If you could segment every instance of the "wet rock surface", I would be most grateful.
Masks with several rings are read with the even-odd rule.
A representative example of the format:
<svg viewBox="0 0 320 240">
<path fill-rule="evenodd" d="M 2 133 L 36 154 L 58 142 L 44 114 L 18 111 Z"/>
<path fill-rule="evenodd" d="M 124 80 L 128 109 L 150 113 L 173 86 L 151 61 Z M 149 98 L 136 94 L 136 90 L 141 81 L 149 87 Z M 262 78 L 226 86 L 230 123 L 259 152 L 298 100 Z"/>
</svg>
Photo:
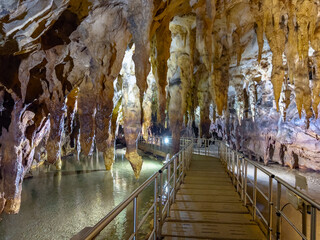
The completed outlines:
<svg viewBox="0 0 320 240">
<path fill-rule="evenodd" d="M 21 195 L 21 183 L 33 162 L 45 161 L 61 169 L 61 157 L 71 153 L 91 155 L 96 148 L 103 156 L 106 170 L 111 170 L 114 159 L 114 145 L 117 139 L 125 139 L 127 150 L 126 156 L 138 178 L 143 163 L 136 151 L 136 141 L 141 135 L 145 139 L 153 135 L 173 135 L 173 154 L 179 150 L 179 139 L 181 135 L 208 137 L 215 136 L 225 140 L 234 148 L 266 164 L 274 162 L 294 168 L 320 170 L 319 148 L 320 130 L 319 113 L 320 91 L 319 61 L 320 54 L 319 1 L 218 0 L 133 1 L 121 0 L 71 0 L 21 1 L 0 1 L 0 177 L 0 212 L 15 213 L 19 211 Z"/>
</svg>

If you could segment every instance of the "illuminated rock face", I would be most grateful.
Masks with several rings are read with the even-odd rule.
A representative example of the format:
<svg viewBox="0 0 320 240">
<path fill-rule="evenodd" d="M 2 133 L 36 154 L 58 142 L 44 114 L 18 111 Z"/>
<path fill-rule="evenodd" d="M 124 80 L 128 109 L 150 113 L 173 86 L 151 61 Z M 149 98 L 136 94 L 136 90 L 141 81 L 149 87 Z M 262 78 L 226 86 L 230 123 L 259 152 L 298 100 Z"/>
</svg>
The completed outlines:
<svg viewBox="0 0 320 240">
<path fill-rule="evenodd" d="M 95 149 L 103 154 L 107 171 L 111 169 L 114 158 L 114 145 L 119 126 L 123 127 L 127 146 L 127 156 L 137 177 L 141 171 L 142 161 L 136 150 L 136 141 L 140 135 L 146 140 L 151 134 L 159 134 L 167 126 L 173 137 L 173 154 L 179 150 L 179 137 L 186 133 L 209 137 L 213 133 L 226 140 L 235 148 L 249 155 L 258 154 L 260 159 L 266 163 L 272 160 L 291 167 L 302 167 L 320 170 L 319 157 L 320 122 L 319 118 L 320 88 L 320 33 L 318 1 L 262 0 L 237 0 L 233 1 L 209 0 L 177 0 L 173 1 L 145 0 L 128 1 L 124 0 L 47 0 L 23 1 L 2 1 L 0 8 L 0 72 L 0 208 L 0 212 L 15 213 L 19 211 L 21 184 L 33 161 L 42 159 L 61 168 L 61 154 L 66 150 L 89 155 Z"/>
</svg>

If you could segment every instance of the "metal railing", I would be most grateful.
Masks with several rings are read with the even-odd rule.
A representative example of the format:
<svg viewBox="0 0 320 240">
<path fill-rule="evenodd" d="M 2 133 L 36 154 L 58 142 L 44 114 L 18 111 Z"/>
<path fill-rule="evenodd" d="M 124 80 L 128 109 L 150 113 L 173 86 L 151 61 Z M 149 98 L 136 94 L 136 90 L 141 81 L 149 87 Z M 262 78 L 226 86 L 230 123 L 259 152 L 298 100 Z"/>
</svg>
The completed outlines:
<svg viewBox="0 0 320 240">
<path fill-rule="evenodd" d="M 101 231 L 105 229 L 123 210 L 127 208 L 130 203 L 133 203 L 133 217 L 132 221 L 133 227 L 133 231 L 128 239 L 138 239 L 138 231 L 145 222 L 152 212 L 153 214 L 153 226 L 151 232 L 147 233 L 148 240 L 153 239 L 155 240 L 161 236 L 161 230 L 164 219 L 170 215 L 170 208 L 173 202 L 175 202 L 175 197 L 177 190 L 180 186 L 184 178 L 186 171 L 189 167 L 193 150 L 193 145 L 191 140 L 185 139 L 181 150 L 178 153 L 171 157 L 159 171 L 155 173 L 148 179 L 127 198 L 102 219 L 94 226 L 85 228 L 71 239 L 73 240 L 84 239 L 92 239 L 99 235 Z M 138 218 L 138 199 L 140 195 L 147 187 L 153 185 L 153 203 L 141 219 Z M 164 141 L 160 137 L 158 140 Z"/>
<path fill-rule="evenodd" d="M 222 141 L 211 139 L 193 139 L 194 145 L 194 153 L 209 156 L 219 157 L 231 178 L 233 183 L 245 206 L 250 208 L 253 220 L 260 222 L 260 227 L 265 227 L 265 232 L 269 239 L 280 239 L 282 228 L 281 222 L 283 218 L 299 236 L 303 239 L 315 240 L 317 236 L 317 225 L 316 217 L 320 210 L 320 204 L 282 179 L 276 176 L 267 170 L 257 162 L 251 160 L 247 158 L 241 153 L 236 151 L 229 147 L 229 145 Z M 301 212 L 302 219 L 301 226 L 297 226 L 292 219 L 284 213 L 283 208 L 288 204 L 288 199 L 284 199 L 283 194 L 283 187 L 289 194 L 293 194 L 299 204 L 297 211 Z M 248 170 L 253 170 L 253 176 L 248 176 Z M 257 184 L 262 182 L 264 190 Z M 260 206 L 264 206 L 267 210 L 262 211 Z M 311 220 L 307 221 L 308 213 Z M 267 185 L 265 180 L 267 177 Z M 268 204 L 263 204 L 264 201 Z M 274 222 L 274 217 L 277 220 Z M 274 200 L 276 204 L 274 205 Z"/>
<path fill-rule="evenodd" d="M 127 198 L 98 223 L 93 227 L 84 229 L 72 239 L 91 239 L 95 237 L 117 216 L 131 203 L 133 203 L 133 231 L 129 239 L 137 239 L 139 229 L 146 220 L 148 216 L 153 212 L 153 228 L 148 234 L 148 239 L 156 239 L 161 237 L 161 230 L 164 219 L 170 215 L 170 208 L 172 203 L 175 202 L 175 195 L 184 178 L 186 172 L 190 164 L 192 153 L 201 155 L 217 157 L 221 160 L 244 204 L 251 212 L 253 220 L 257 221 L 264 230 L 269 239 L 280 239 L 282 230 L 281 223 L 282 219 L 289 223 L 293 230 L 303 239 L 315 240 L 317 232 L 316 219 L 317 213 L 320 209 L 320 205 L 315 201 L 305 194 L 270 172 L 258 163 L 247 158 L 241 153 L 236 151 L 229 147 L 225 142 L 213 139 L 187 138 L 181 138 L 180 143 L 182 147 L 181 151 L 173 156 L 163 167 L 146 181 Z M 283 204 L 282 188 L 294 194 L 297 198 L 302 199 L 302 208 L 296 210 L 302 212 L 302 226 L 298 226 L 283 211 L 284 206 L 288 203 Z M 148 209 L 146 213 L 139 221 L 137 211 L 137 200 L 140 194 L 152 183 L 154 186 L 154 197 L 152 206 Z M 164 138 L 158 137 L 148 139 L 147 143 L 157 145 L 160 149 L 164 146 L 171 143 L 172 139 L 168 138 L 169 142 L 165 144 Z M 308 213 L 311 217 L 307 226 L 307 217 Z M 249 177 L 249 171 L 254 172 Z M 262 181 L 264 186 L 260 187 Z M 262 205 L 266 209 L 261 209 Z M 266 184 L 265 178 L 267 178 L 267 184 Z"/>
</svg>

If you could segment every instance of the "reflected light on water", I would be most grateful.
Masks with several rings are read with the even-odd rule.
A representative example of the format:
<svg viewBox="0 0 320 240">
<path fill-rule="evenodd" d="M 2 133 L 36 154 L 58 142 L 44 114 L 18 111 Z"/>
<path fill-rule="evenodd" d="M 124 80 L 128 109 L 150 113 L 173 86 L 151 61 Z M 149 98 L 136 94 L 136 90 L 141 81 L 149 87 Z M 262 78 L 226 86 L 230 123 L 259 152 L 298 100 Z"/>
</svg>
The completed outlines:
<svg viewBox="0 0 320 240">
<path fill-rule="evenodd" d="M 2 215 L 3 220 L 0 223 L 0 240 L 13 239 L 69 239 L 84 228 L 95 224 L 116 206 L 126 198 L 141 184 L 155 172 L 159 170 L 162 166 L 162 162 L 143 156 L 143 166 L 140 178 L 136 179 L 134 175 L 130 164 L 124 157 L 125 150 L 121 149 L 116 151 L 115 163 L 111 171 L 105 171 L 104 161 L 102 155 L 91 157 L 87 157 L 80 155 L 79 161 L 73 156 L 63 159 L 63 164 L 61 172 L 55 170 L 55 166 L 42 166 L 38 169 L 33 170 L 34 178 L 26 179 L 23 183 L 21 211 L 18 215 Z M 127 219 L 130 214 L 125 210 L 116 220 L 112 228 L 117 237 L 108 239 L 122 239 L 128 226 Z M 148 193 L 141 196 L 140 203 L 148 202 L 153 195 Z"/>
</svg>

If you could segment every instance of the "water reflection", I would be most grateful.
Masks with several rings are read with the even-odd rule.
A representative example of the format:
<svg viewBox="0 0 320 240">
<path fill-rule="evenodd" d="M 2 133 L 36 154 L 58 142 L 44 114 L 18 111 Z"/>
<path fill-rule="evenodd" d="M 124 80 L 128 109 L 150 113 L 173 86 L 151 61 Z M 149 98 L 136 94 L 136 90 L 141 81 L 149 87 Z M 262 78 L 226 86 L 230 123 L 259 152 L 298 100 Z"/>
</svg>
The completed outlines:
<svg viewBox="0 0 320 240">
<path fill-rule="evenodd" d="M 62 172 L 55 171 L 55 166 L 49 166 L 43 165 L 38 169 L 33 171 L 34 178 L 24 180 L 23 186 L 21 211 L 18 215 L 2 215 L 3 220 L 0 223 L 0 239 L 68 239 L 85 227 L 92 226 L 96 223 L 124 199 L 150 176 L 162 166 L 162 161 L 152 160 L 144 155 L 144 162 L 140 179 L 136 180 L 130 165 L 128 161 L 123 157 L 124 151 L 116 151 L 116 160 L 112 170 L 108 172 L 104 170 L 104 163 L 102 155 L 94 156 L 88 158 L 81 156 L 78 162 L 75 157 L 71 156 L 63 160 Z M 126 235 L 126 228 L 132 228 L 128 224 L 132 212 L 130 207 L 120 215 L 112 227 L 114 231 L 108 233 L 115 234 L 110 239 L 123 239 Z M 152 192 L 147 192 L 143 194 L 139 200 L 141 207 L 152 198 Z"/>
</svg>

